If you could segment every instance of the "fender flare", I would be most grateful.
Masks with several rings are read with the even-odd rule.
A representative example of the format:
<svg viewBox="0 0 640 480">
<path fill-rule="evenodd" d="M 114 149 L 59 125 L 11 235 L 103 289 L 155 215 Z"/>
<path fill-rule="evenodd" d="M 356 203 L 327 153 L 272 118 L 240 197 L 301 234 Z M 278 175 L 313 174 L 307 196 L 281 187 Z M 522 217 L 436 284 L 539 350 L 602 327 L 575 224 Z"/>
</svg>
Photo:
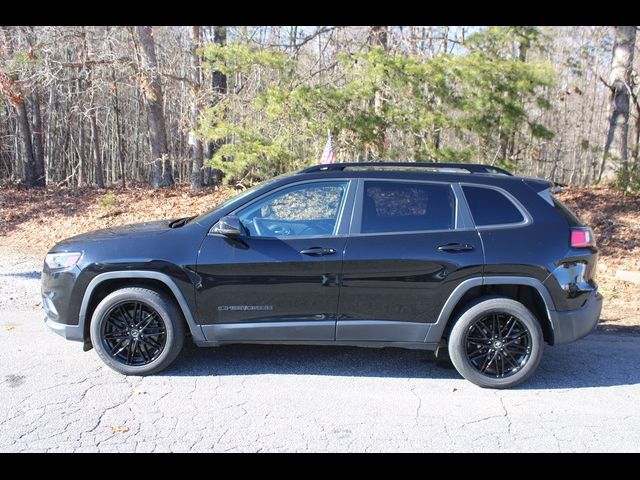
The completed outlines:
<svg viewBox="0 0 640 480">
<path fill-rule="evenodd" d="M 115 279 L 147 279 L 159 281 L 166 285 L 171 291 L 175 297 L 187 323 L 193 338 L 196 343 L 206 341 L 201 326 L 196 322 L 185 298 L 181 291 L 172 279 L 167 275 L 159 272 L 151 271 L 137 271 L 118 271 L 102 273 L 93 278 L 89 283 L 84 293 L 79 314 L 79 324 L 80 331 L 85 332 L 85 324 L 90 300 L 94 291 L 99 285 L 105 281 Z"/>
<path fill-rule="evenodd" d="M 425 343 L 439 343 L 453 311 L 456 306 L 465 293 L 472 288 L 484 285 L 525 285 L 535 288 L 540 295 L 545 305 L 546 311 L 551 325 L 553 337 L 555 337 L 555 333 L 559 331 L 558 318 L 552 298 L 549 292 L 540 280 L 531 277 L 509 276 L 493 276 L 489 277 L 481 277 L 468 279 L 459 284 L 452 292 L 442 308 L 437 320 L 430 328 L 425 339 Z"/>
</svg>

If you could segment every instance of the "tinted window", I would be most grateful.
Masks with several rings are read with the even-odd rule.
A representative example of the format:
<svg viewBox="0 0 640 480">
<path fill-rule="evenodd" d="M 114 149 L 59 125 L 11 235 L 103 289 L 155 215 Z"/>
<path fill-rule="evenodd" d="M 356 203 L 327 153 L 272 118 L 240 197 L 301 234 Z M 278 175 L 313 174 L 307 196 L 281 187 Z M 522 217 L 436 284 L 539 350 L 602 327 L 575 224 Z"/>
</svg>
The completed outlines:
<svg viewBox="0 0 640 480">
<path fill-rule="evenodd" d="M 306 183 L 281 190 L 249 206 L 238 213 L 238 217 L 251 236 L 267 236 L 272 237 L 334 235 L 337 227 L 337 222 L 340 210 L 343 203 L 348 182 L 328 182 Z"/>
<path fill-rule="evenodd" d="M 447 230 L 455 228 L 455 198 L 450 186 L 430 184 L 399 182 L 366 181 L 364 190 L 362 222 L 361 233 L 375 233 L 431 230 Z"/>
<path fill-rule="evenodd" d="M 468 186 L 462 186 L 468 204 L 475 222 L 477 226 L 482 226 L 519 223 L 524 221 L 523 215 L 512 202 L 502 193 L 494 189 Z"/>
</svg>

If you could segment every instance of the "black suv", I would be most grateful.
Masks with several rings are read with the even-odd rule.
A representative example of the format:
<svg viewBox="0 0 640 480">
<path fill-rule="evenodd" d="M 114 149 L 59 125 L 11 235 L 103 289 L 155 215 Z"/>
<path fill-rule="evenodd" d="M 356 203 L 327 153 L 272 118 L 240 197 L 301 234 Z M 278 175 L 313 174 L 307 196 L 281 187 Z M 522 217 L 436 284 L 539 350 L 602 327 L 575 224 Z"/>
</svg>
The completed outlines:
<svg viewBox="0 0 640 480">
<path fill-rule="evenodd" d="M 251 343 L 334 345 L 411 348 L 437 351 L 446 348 L 455 367 L 468 380 L 483 387 L 504 388 L 514 386 L 529 377 L 540 362 L 544 344 L 556 345 L 573 341 L 591 332 L 598 322 L 603 300 L 594 281 L 597 253 L 593 233 L 552 195 L 550 181 L 519 177 L 492 166 L 470 164 L 416 163 L 356 163 L 313 166 L 292 175 L 278 177 L 251 189 L 200 216 L 119 227 L 90 232 L 60 242 L 47 254 L 42 279 L 42 292 L 47 326 L 68 339 L 84 342 L 85 351 L 93 346 L 106 365 L 127 375 L 147 375 L 164 369 L 177 357 L 188 334 L 198 346 Z"/>
</svg>

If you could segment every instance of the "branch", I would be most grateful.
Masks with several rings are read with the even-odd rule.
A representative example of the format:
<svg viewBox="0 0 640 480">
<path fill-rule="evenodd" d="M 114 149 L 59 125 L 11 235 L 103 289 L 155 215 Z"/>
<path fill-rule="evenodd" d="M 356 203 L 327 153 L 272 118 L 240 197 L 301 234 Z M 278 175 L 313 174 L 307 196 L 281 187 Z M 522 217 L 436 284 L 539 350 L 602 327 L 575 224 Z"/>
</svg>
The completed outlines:
<svg viewBox="0 0 640 480">
<path fill-rule="evenodd" d="M 321 34 L 335 30 L 336 26 L 332 27 L 326 27 L 317 31 L 310 35 L 302 39 L 301 43 L 297 43 L 296 48 L 299 49 L 307 43 L 309 42 Z"/>
<path fill-rule="evenodd" d="M 299 50 L 303 46 L 318 36 L 324 33 L 333 31 L 338 27 L 334 26 L 332 27 L 325 27 L 303 38 L 300 42 L 295 44 L 295 49 Z M 286 47 L 293 48 L 294 45 L 287 43 L 285 44 L 269 44 L 268 47 Z"/>
<path fill-rule="evenodd" d="M 633 83 L 630 85 L 625 82 L 625 86 L 626 86 L 629 92 L 632 101 L 635 107 L 637 112 L 640 112 L 640 105 L 638 97 L 638 92 L 633 89 L 634 86 Z"/>
<path fill-rule="evenodd" d="M 338 60 L 329 65 L 324 67 L 321 69 L 312 72 L 305 77 L 301 78 L 299 82 L 296 82 L 296 86 L 298 86 L 307 82 L 312 79 L 316 76 L 327 71 L 329 71 L 339 64 Z"/>
<path fill-rule="evenodd" d="M 174 75 L 167 72 L 159 72 L 162 76 L 178 81 L 184 82 L 188 84 L 193 87 L 195 87 L 199 86 L 198 83 L 197 83 L 192 80 L 188 78 Z"/>
<path fill-rule="evenodd" d="M 600 75 L 598 75 L 598 79 L 610 90 L 613 92 L 615 92 L 615 88 L 611 85 Z"/>
<path fill-rule="evenodd" d="M 110 65 L 117 63 L 133 64 L 133 60 L 129 57 L 122 57 L 120 58 L 110 60 L 106 59 L 98 60 L 89 60 L 82 62 L 60 62 L 60 66 L 61 65 L 65 67 L 80 68 L 87 66 L 99 65 L 103 64 Z"/>
</svg>

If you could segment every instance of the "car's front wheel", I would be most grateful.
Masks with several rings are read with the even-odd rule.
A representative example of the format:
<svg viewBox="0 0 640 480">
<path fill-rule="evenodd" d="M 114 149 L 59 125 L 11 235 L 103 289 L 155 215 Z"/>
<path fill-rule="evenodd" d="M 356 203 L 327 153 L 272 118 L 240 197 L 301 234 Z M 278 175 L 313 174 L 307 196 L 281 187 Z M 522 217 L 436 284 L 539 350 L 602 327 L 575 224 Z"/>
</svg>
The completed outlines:
<svg viewBox="0 0 640 480">
<path fill-rule="evenodd" d="M 498 297 L 487 297 L 479 300 L 466 308 L 458 318 L 451 331 L 448 341 L 449 354 L 452 362 L 458 371 L 464 378 L 481 387 L 494 388 L 510 388 L 526 380 L 536 369 L 541 359 L 544 345 L 543 333 L 539 322 L 529 309 L 519 302 L 508 298 Z"/>
<path fill-rule="evenodd" d="M 115 291 L 105 297 L 96 308 L 92 316 L 90 328 L 91 341 L 100 358 L 111 368 L 126 375 L 148 375 L 161 371 L 172 363 L 181 351 L 184 341 L 184 326 L 181 314 L 173 301 L 161 292 L 145 287 L 127 287 Z"/>
</svg>

